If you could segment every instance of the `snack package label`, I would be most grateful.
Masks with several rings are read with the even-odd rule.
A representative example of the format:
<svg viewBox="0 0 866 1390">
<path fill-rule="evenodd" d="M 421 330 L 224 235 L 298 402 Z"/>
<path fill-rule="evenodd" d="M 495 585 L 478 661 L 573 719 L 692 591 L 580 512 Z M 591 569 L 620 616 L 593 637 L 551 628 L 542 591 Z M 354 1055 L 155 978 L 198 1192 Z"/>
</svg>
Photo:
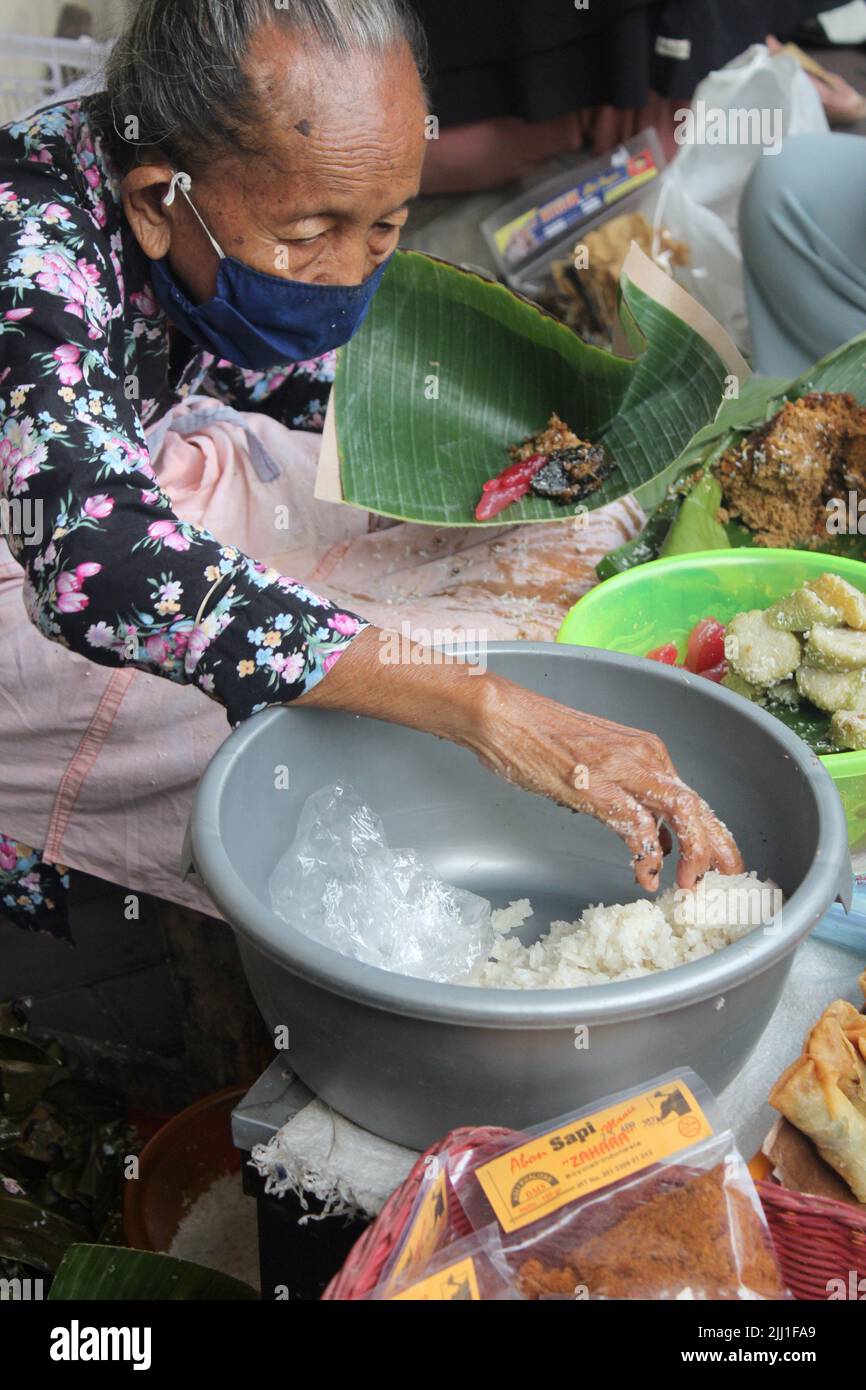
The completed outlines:
<svg viewBox="0 0 866 1390">
<path fill-rule="evenodd" d="M 424 1268 L 431 1258 L 443 1244 L 448 1225 L 448 1200 L 445 1171 L 442 1167 L 437 1176 L 431 1183 L 407 1233 L 402 1251 L 387 1281 L 391 1286 L 402 1277 Z"/>
<path fill-rule="evenodd" d="M 390 1301 L 406 1300 L 423 1301 L 481 1301 L 477 1276 L 473 1259 L 468 1257 L 440 1270 L 397 1294 L 392 1295 Z"/>
<path fill-rule="evenodd" d="M 505 1153 L 479 1167 L 475 1173 L 505 1233 L 516 1231 L 581 1197 L 631 1175 L 712 1135 L 713 1129 L 689 1087 L 678 1078 L 625 1099 L 605 1109 L 581 1117 Z"/>
<path fill-rule="evenodd" d="M 613 155 L 608 167 L 568 189 L 558 193 L 541 206 L 530 208 L 494 232 L 495 243 L 504 260 L 512 267 L 546 246 L 549 242 L 566 234 L 570 229 L 658 176 L 661 172 L 650 148 L 631 154 Z"/>
</svg>

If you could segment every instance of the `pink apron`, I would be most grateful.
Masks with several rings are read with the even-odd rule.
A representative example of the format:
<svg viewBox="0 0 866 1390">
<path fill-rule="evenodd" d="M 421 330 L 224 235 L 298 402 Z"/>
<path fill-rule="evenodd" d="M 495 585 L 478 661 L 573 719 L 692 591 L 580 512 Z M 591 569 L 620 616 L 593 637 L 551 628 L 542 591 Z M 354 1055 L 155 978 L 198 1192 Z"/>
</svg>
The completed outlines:
<svg viewBox="0 0 866 1390">
<path fill-rule="evenodd" d="M 629 498 L 584 518 L 576 528 L 569 523 L 489 529 L 438 529 L 404 524 L 371 530 L 371 517 L 358 510 L 313 499 L 319 436 L 288 429 L 264 416 L 233 412 L 207 397 L 178 405 L 148 436 L 155 468 L 179 515 L 385 627 L 408 630 L 431 642 L 440 634 L 482 634 L 487 639 L 552 639 L 567 609 L 594 582 L 594 565 L 605 552 L 637 533 L 643 517 Z M 127 887 L 214 913 L 214 907 L 194 878 L 182 880 L 179 862 L 194 789 L 209 759 L 230 731 L 224 710 L 194 687 L 180 686 L 136 670 L 103 668 L 43 638 L 27 620 L 21 596 L 22 572 L 0 539 L 0 831 L 44 851 L 44 857 Z"/>
</svg>

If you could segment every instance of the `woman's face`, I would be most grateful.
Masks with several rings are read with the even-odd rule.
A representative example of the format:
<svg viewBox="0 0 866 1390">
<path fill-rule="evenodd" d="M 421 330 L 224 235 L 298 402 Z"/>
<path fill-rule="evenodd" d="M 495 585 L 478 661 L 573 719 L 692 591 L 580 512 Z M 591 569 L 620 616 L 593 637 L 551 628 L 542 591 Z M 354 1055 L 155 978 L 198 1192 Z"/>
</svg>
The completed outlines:
<svg viewBox="0 0 866 1390">
<path fill-rule="evenodd" d="M 408 45 L 396 45 L 384 55 L 358 53 L 345 58 L 276 28 L 268 30 L 253 44 L 249 68 L 263 113 L 260 146 L 255 157 L 203 161 L 193 170 L 190 197 L 222 251 L 263 272 L 301 281 L 345 285 L 361 283 L 395 248 L 412 199 L 417 194 L 425 148 L 426 107 L 422 87 Z M 157 162 L 135 167 L 122 182 L 125 213 L 144 252 L 153 259 L 167 255 L 173 271 L 198 303 L 213 295 L 219 258 L 185 198 L 179 194 L 168 208 L 163 203 L 172 171 L 168 164 Z"/>
</svg>

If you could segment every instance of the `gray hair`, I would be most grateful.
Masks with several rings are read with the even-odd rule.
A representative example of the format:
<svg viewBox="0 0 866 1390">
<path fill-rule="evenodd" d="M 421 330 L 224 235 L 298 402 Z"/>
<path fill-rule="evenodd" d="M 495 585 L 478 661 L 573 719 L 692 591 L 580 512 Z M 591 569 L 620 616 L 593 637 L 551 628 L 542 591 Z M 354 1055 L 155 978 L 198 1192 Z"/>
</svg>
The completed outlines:
<svg viewBox="0 0 866 1390">
<path fill-rule="evenodd" d="M 423 82 L 426 66 L 426 44 L 420 22 L 406 0 L 133 0 L 130 19 L 108 58 L 104 95 L 95 101 L 96 116 L 116 167 L 122 174 L 139 161 L 146 147 L 155 147 L 177 168 L 199 167 L 205 157 L 232 154 L 255 155 L 260 151 L 261 109 L 245 62 L 254 34 L 263 24 L 274 23 L 310 36 L 343 57 L 355 51 L 382 53 L 403 42 L 409 45 Z"/>
</svg>

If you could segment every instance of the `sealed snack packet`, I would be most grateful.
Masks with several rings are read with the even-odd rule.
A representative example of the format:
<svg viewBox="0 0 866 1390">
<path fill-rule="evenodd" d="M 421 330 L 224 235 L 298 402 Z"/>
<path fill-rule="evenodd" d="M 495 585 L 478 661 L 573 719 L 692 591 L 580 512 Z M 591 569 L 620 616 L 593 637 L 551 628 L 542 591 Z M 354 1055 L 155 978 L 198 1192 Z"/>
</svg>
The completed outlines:
<svg viewBox="0 0 866 1390">
<path fill-rule="evenodd" d="M 432 1155 L 426 1162 L 426 1169 L 403 1232 L 383 1267 L 379 1287 L 386 1290 L 419 1275 L 435 1254 L 460 1234 L 449 1222 L 449 1196 L 455 1202 L 446 1168 L 440 1158 Z M 387 1292 L 377 1296 L 388 1297 Z"/>
<path fill-rule="evenodd" d="M 524 1298 L 597 1299 L 779 1299 L 787 1296 L 757 1193 L 730 1131 L 716 1129 L 712 1098 L 704 1083 L 689 1069 L 680 1069 L 494 1146 L 450 1174 L 459 1202 L 475 1231 L 496 1222 L 517 1288 Z"/>
<path fill-rule="evenodd" d="M 415 1268 L 409 1277 L 388 1278 L 380 1283 L 368 1297 L 373 1301 L 511 1301 L 525 1297 L 518 1288 L 504 1253 L 498 1227 L 490 1224 L 486 1229 L 452 1242 L 436 1254 L 420 1268 Z"/>
</svg>

